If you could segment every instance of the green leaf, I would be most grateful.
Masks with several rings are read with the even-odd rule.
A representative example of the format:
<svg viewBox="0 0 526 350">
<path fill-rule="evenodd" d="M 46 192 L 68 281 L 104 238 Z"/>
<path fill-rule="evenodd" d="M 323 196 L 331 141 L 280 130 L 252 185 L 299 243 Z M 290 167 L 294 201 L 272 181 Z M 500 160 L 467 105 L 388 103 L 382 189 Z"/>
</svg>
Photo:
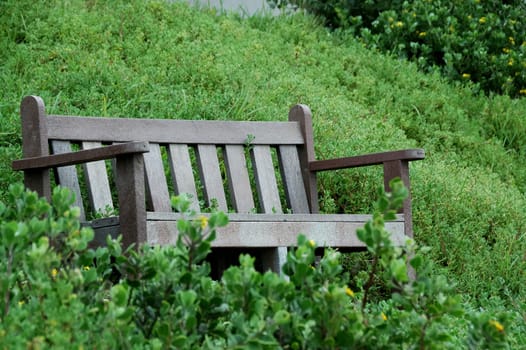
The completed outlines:
<svg viewBox="0 0 526 350">
<path fill-rule="evenodd" d="M 277 325 L 283 325 L 289 323 L 291 318 L 290 313 L 285 310 L 280 310 L 274 315 L 273 319 L 275 323 L 276 322 Z"/>
<path fill-rule="evenodd" d="M 112 301 L 114 302 L 116 306 L 121 307 L 125 306 L 127 304 L 128 292 L 127 288 L 123 285 L 119 284 L 112 287 L 110 292 L 111 294 Z"/>
<path fill-rule="evenodd" d="M 406 282 L 408 281 L 407 268 L 405 261 L 402 259 L 395 259 L 390 262 L 390 269 L 393 276 L 396 280 L 402 282 Z"/>
<path fill-rule="evenodd" d="M 191 290 L 186 290 L 188 291 L 181 291 L 178 293 L 178 297 L 181 303 L 184 308 L 188 308 L 192 307 L 195 302 L 197 298 L 197 295 L 195 291 Z"/>
<path fill-rule="evenodd" d="M 422 256 L 420 255 L 415 255 L 410 261 L 410 265 L 416 270 L 418 271 L 423 264 L 424 260 Z"/>
</svg>

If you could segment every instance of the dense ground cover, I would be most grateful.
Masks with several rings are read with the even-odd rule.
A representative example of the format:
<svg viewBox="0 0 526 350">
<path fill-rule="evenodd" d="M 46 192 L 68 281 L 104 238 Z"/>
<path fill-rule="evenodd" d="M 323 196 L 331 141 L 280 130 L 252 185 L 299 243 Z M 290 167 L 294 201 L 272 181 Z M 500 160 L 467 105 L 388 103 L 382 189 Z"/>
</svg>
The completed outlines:
<svg viewBox="0 0 526 350">
<path fill-rule="evenodd" d="M 479 88 L 486 92 L 503 93 L 513 96 L 526 96 L 526 63 L 525 59 L 526 47 L 526 24 L 521 20 L 526 14 L 526 4 L 523 0 L 500 1 L 492 0 L 446 1 L 408 0 L 351 1 L 341 0 L 314 1 L 308 0 L 269 0 L 269 3 L 284 9 L 300 7 L 317 16 L 329 27 L 352 32 L 368 47 L 416 62 L 423 71 L 439 71 L 446 77 L 454 81 L 468 81 L 475 82 Z"/>
<path fill-rule="evenodd" d="M 7 185 L 22 178 L 10 170 L 10 161 L 21 156 L 18 105 L 24 95 L 35 94 L 44 97 L 49 112 L 65 114 L 176 118 L 285 120 L 289 107 L 296 103 L 306 103 L 313 109 L 318 159 L 399 148 L 423 147 L 428 157 L 411 168 L 416 241 L 432 248 L 428 254 L 434 262 L 436 270 L 445 272 L 470 308 L 485 308 L 496 315 L 509 309 L 505 325 L 515 345 L 524 343 L 525 293 L 522 287 L 526 281 L 526 221 L 524 192 L 526 188 L 524 149 L 526 130 L 524 126 L 525 99 L 514 100 L 501 96 L 478 96 L 468 87 L 448 85 L 437 75 L 427 76 L 418 72 L 416 66 L 368 51 L 352 38 L 330 34 L 312 20 L 301 15 L 285 18 L 256 17 L 244 20 L 233 16 L 218 16 L 212 12 L 200 12 L 181 4 L 168 5 L 157 1 L 45 1 L 0 1 L 0 80 L 3 88 L 0 103 L 0 198 L 7 198 Z M 322 178 L 323 206 L 326 211 L 370 212 L 376 186 L 381 183 L 381 170 L 342 171 Z"/>
</svg>

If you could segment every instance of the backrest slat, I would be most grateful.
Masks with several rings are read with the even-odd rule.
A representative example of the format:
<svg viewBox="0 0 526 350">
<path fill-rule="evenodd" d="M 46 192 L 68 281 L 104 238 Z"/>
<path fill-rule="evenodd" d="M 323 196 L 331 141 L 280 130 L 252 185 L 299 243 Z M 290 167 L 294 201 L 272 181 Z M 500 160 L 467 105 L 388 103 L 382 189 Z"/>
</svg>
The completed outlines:
<svg viewBox="0 0 526 350">
<path fill-rule="evenodd" d="M 77 173 L 76 166 L 70 166 L 60 167 L 56 169 L 57 183 L 62 186 L 68 188 L 72 191 L 75 196 L 74 206 L 79 207 L 80 211 L 80 220 L 85 220 L 85 212 L 81 194 L 80 189 Z M 71 143 L 67 141 L 63 141 L 53 140 L 51 143 L 51 149 L 53 154 L 67 153 L 72 151 Z"/>
<path fill-rule="evenodd" d="M 170 144 L 168 147 L 168 156 L 173 183 L 176 195 L 179 195 L 185 193 L 190 195 L 192 200 L 191 208 L 194 210 L 199 211 L 199 206 L 196 188 L 188 146 L 184 144 Z"/>
<path fill-rule="evenodd" d="M 104 212 L 108 209 L 114 209 L 107 171 L 105 161 L 97 161 L 84 164 L 84 169 L 90 204 L 93 212 Z M 102 146 L 100 142 L 90 142 L 82 142 L 81 146 L 84 149 L 88 149 L 97 148 Z"/>
<path fill-rule="evenodd" d="M 48 127 L 47 131 L 49 139 L 96 141 L 111 142 L 146 141 L 153 143 L 168 144 L 175 142 L 183 144 L 246 144 L 249 139 L 252 144 L 269 144 L 273 145 L 286 144 L 303 144 L 303 138 L 298 123 L 292 122 L 225 121 L 209 120 L 179 120 L 157 119 L 109 118 L 87 117 L 55 116 L 51 115 L 47 117 Z"/>
<path fill-rule="evenodd" d="M 279 192 L 277 184 L 270 146 L 266 145 L 256 145 L 252 148 L 251 153 L 255 179 L 261 207 L 264 213 L 282 213 L 282 209 Z M 277 247 L 279 248 L 263 249 L 261 252 L 261 261 L 263 270 L 271 270 L 277 273 L 281 273 L 281 267 L 285 264 L 287 255 L 287 247 Z M 279 232 L 273 233 L 279 235 Z"/>
<path fill-rule="evenodd" d="M 144 159 L 146 179 L 147 197 L 147 201 L 150 206 L 152 211 L 163 212 L 170 212 L 171 210 L 170 198 L 165 175 L 161 153 L 160 145 L 155 143 L 150 143 L 149 146 L 150 151 L 143 155 Z"/>
<path fill-rule="evenodd" d="M 278 148 L 278 157 L 280 164 L 280 168 L 283 180 L 284 188 L 288 204 L 293 213 L 310 213 L 309 207 L 301 170 L 297 147 L 293 145 L 285 145 Z"/>
<path fill-rule="evenodd" d="M 207 145 L 199 144 L 197 147 L 197 157 L 199 172 L 206 202 L 210 206 L 212 206 L 216 200 L 218 209 L 224 211 L 228 210 L 219 163 L 217 152 L 217 148 L 213 145 Z"/>
<path fill-rule="evenodd" d="M 266 145 L 254 145 L 251 151 L 252 160 L 255 178 L 261 209 L 265 213 L 282 213 L 282 209 L 272 158 L 270 146 Z"/>
<path fill-rule="evenodd" d="M 224 155 L 225 163 L 229 186 L 230 193 L 235 211 L 239 213 L 250 213 L 255 207 L 250 183 L 245 154 L 244 147 L 240 145 L 225 145 Z"/>
</svg>

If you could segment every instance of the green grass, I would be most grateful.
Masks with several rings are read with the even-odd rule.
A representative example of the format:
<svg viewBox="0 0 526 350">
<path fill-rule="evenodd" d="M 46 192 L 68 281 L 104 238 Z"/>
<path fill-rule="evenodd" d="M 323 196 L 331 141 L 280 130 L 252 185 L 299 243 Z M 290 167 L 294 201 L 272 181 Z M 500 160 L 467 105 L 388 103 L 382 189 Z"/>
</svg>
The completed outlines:
<svg viewBox="0 0 526 350">
<path fill-rule="evenodd" d="M 10 161 L 21 156 L 18 106 L 23 96 L 33 94 L 43 96 L 49 113 L 88 115 L 198 119 L 286 120 L 289 107 L 297 103 L 308 104 L 313 112 L 318 159 L 404 148 L 421 147 L 426 149 L 427 160 L 413 163 L 411 169 L 416 241 L 432 248 L 430 253 L 439 269 L 443 269 L 473 305 L 499 305 L 526 314 L 524 285 L 526 281 L 526 199 L 526 163 L 524 155 L 526 99 L 515 100 L 500 96 L 475 96 L 469 87 L 449 85 L 438 76 L 425 76 L 413 65 L 366 50 L 354 38 L 331 35 L 313 20 L 300 15 L 284 18 L 257 17 L 244 20 L 234 15 L 218 15 L 212 11 L 200 11 L 179 3 L 168 5 L 161 1 L 58 1 L 10 1 L 0 1 L 0 79 L 2 86 L 0 102 L 0 198 L 4 196 L 8 184 L 22 179 L 21 174 L 10 171 Z M 381 168 L 342 172 L 323 176 L 321 186 L 325 193 L 336 195 L 334 201 L 337 211 L 370 212 L 371 195 L 381 182 Z"/>
</svg>

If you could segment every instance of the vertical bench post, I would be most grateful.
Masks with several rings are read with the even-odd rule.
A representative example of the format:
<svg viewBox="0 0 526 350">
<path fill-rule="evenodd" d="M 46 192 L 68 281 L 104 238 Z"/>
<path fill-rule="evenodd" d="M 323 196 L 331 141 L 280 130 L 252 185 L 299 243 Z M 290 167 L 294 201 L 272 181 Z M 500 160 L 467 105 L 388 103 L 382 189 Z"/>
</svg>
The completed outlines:
<svg viewBox="0 0 526 350">
<path fill-rule="evenodd" d="M 395 160 L 383 163 L 384 169 L 384 187 L 386 191 L 390 191 L 389 183 L 392 179 L 397 177 L 401 179 L 404 185 L 408 191 L 408 197 L 404 200 L 403 205 L 399 212 L 403 213 L 405 224 L 405 235 L 413 239 L 412 217 L 411 194 L 409 175 L 409 162 L 406 160 Z"/>
<path fill-rule="evenodd" d="M 312 121 L 312 114 L 309 107 L 299 104 L 293 107 L 292 107 L 289 113 L 289 121 L 295 121 L 299 123 L 305 144 L 298 146 L 298 151 L 306 193 L 311 213 L 319 213 L 316 173 L 309 170 L 309 163 L 315 160 L 314 145 Z"/>
<path fill-rule="evenodd" d="M 27 96 L 22 100 L 20 109 L 22 121 L 23 153 L 23 157 L 26 158 L 49 155 L 49 149 L 47 133 L 47 127 L 45 117 L 45 106 L 43 100 L 37 96 Z M 26 170 L 24 173 L 24 183 L 26 187 L 36 192 L 41 196 L 46 197 L 49 201 L 51 198 L 51 194 L 49 172 L 48 168 L 41 170 Z"/>
<path fill-rule="evenodd" d="M 130 154 L 132 155 L 119 156 L 116 160 L 117 186 L 119 201 L 120 233 L 123 235 L 123 245 L 126 247 L 132 244 L 138 245 L 147 241 L 146 226 L 145 192 L 144 169 L 144 162 L 142 154 Z"/>
</svg>

